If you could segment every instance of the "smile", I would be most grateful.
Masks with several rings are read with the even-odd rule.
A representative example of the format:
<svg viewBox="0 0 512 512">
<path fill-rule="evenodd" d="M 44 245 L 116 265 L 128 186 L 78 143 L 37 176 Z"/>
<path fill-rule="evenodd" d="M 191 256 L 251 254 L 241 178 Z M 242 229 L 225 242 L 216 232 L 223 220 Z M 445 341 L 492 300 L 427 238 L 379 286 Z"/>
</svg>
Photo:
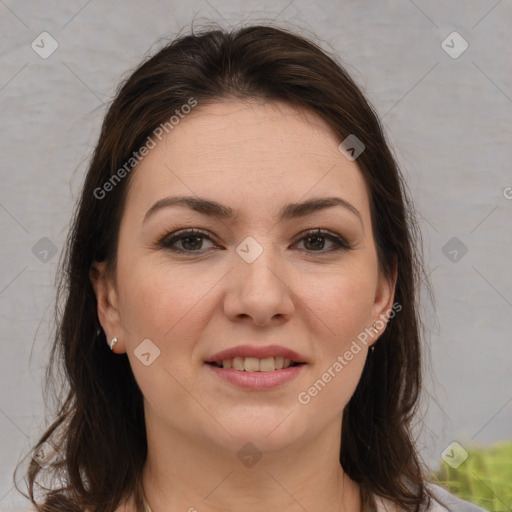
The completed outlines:
<svg viewBox="0 0 512 512">
<path fill-rule="evenodd" d="M 277 357 L 269 357 L 261 359 L 254 357 L 236 357 L 208 363 L 218 368 L 229 369 L 245 372 L 271 372 L 284 369 L 298 365 L 303 363 L 294 362 L 290 359 L 279 356 Z"/>
<path fill-rule="evenodd" d="M 291 381 L 297 377 L 306 365 L 306 363 L 295 363 L 290 360 L 285 361 L 284 358 L 271 358 L 259 359 L 250 357 L 242 358 L 235 358 L 222 361 L 222 367 L 219 363 L 213 362 L 205 363 L 204 366 L 212 372 L 215 378 L 218 378 L 232 386 L 253 391 L 261 391 L 275 389 Z M 275 368 L 281 364 L 280 359 L 283 359 L 282 364 L 282 368 Z M 231 363 L 231 367 L 227 366 Z"/>
</svg>

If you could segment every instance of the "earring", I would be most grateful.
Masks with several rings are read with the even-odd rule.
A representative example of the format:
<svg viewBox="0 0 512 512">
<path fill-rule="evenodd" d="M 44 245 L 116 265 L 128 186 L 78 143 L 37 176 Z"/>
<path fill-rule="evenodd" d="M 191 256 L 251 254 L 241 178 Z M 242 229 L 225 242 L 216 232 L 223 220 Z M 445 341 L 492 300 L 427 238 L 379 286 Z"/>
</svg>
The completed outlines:
<svg viewBox="0 0 512 512">
<path fill-rule="evenodd" d="M 379 329 L 377 329 L 376 324 L 377 326 L 377 322 L 376 321 L 373 325 L 373 327 L 377 332 L 378 333 L 379 333 Z M 374 352 L 375 348 L 374 344 L 372 344 L 370 348 L 372 353 Z"/>
<path fill-rule="evenodd" d="M 113 352 L 113 349 L 115 345 L 118 341 L 118 338 L 117 337 L 113 337 L 111 341 L 110 342 L 110 348 Z"/>
</svg>

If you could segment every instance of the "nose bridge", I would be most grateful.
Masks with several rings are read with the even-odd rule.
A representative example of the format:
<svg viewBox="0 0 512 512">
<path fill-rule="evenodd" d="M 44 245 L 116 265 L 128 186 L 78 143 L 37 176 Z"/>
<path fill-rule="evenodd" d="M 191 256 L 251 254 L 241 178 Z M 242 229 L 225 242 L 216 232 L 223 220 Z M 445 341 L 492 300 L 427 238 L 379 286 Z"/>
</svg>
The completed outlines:
<svg viewBox="0 0 512 512">
<path fill-rule="evenodd" d="M 236 290 L 228 302 L 234 310 L 230 308 L 232 313 L 249 315 L 262 324 L 276 315 L 289 315 L 292 305 L 290 294 L 279 258 L 278 250 L 268 234 L 249 235 L 241 241 L 236 248 L 237 258 L 233 270 L 236 283 L 232 290 Z"/>
<path fill-rule="evenodd" d="M 272 276 L 276 277 L 277 270 L 280 266 L 278 262 L 276 246 L 272 243 L 269 234 L 258 234 L 256 235 L 248 235 L 236 248 L 236 252 L 241 261 L 236 261 L 236 267 L 241 268 L 245 280 L 255 281 L 251 283 L 254 285 L 261 281 L 265 281 L 265 285 L 268 285 L 268 279 Z"/>
</svg>

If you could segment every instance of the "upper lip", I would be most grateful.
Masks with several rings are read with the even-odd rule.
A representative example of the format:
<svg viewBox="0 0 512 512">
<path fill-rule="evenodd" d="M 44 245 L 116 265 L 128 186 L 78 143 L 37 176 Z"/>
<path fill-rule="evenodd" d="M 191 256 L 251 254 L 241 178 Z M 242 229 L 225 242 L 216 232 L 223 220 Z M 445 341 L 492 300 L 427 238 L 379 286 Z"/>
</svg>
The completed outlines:
<svg viewBox="0 0 512 512">
<path fill-rule="evenodd" d="M 296 363 L 306 363 L 305 358 L 298 353 L 285 347 L 277 345 L 258 346 L 252 345 L 240 345 L 218 352 L 204 361 L 208 363 L 219 362 L 236 357 L 252 357 L 260 359 L 263 359 L 271 357 L 280 357 L 287 358 Z"/>
</svg>

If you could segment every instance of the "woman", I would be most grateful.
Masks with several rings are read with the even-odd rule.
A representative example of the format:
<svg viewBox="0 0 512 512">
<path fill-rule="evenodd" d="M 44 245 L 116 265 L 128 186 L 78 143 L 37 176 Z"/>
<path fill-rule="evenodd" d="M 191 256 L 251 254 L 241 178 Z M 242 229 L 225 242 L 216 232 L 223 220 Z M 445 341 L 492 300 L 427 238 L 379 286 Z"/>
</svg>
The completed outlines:
<svg viewBox="0 0 512 512">
<path fill-rule="evenodd" d="M 35 504 L 35 478 L 41 472 L 61 478 L 44 492 L 42 511 L 258 511 L 483 510 L 454 497 L 427 480 L 412 438 L 411 425 L 421 387 L 420 346 L 417 295 L 422 269 L 416 246 L 418 235 L 400 173 L 385 140 L 377 116 L 347 73 L 316 45 L 291 32 L 265 26 L 252 26 L 229 33 L 220 29 L 178 38 L 140 66 L 125 82 L 108 111 L 86 179 L 70 235 L 63 284 L 65 303 L 52 353 L 61 357 L 70 387 L 57 418 L 41 438 L 28 472 L 30 500 Z"/>
</svg>

